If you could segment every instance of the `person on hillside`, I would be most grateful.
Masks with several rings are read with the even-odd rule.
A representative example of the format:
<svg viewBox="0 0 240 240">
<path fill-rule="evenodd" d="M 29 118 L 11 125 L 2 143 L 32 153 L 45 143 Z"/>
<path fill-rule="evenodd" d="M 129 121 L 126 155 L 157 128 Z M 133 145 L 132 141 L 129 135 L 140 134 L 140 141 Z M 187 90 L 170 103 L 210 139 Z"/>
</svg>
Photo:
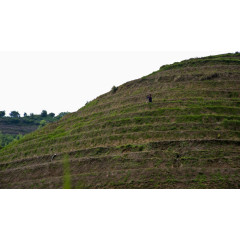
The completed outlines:
<svg viewBox="0 0 240 240">
<path fill-rule="evenodd" d="M 150 93 L 147 97 L 148 101 L 148 102 L 152 103 L 152 97 Z"/>
</svg>

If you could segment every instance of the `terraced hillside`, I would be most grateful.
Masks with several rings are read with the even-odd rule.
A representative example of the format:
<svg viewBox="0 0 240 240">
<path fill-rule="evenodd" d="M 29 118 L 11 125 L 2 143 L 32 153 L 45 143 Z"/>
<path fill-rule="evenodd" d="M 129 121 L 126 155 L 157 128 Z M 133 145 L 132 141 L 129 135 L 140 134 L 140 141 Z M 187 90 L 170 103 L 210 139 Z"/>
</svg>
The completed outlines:
<svg viewBox="0 0 240 240">
<path fill-rule="evenodd" d="M 128 82 L 109 92 L 97 98 L 78 111 L 67 115 L 58 121 L 27 135 L 17 142 L 11 144 L 0 151 L 0 188 L 61 188 L 69 186 L 73 188 L 240 188 L 240 53 L 193 59 L 161 67 L 160 70 L 142 78 Z M 150 92 L 153 97 L 153 103 L 146 103 L 146 96 Z"/>
</svg>

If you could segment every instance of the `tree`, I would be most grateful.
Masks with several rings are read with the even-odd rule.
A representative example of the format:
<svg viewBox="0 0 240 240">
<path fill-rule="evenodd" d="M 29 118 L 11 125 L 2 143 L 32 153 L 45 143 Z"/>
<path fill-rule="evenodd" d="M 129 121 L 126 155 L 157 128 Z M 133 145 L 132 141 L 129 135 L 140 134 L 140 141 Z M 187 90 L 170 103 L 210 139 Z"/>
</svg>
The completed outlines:
<svg viewBox="0 0 240 240">
<path fill-rule="evenodd" d="M 25 111 L 24 113 L 24 117 L 27 117 L 27 113 Z"/>
<path fill-rule="evenodd" d="M 38 128 L 41 128 L 46 125 L 47 121 L 46 123 L 46 120 L 41 120 Z"/>
<path fill-rule="evenodd" d="M 0 111 L 0 117 L 4 117 L 5 115 L 5 111 Z"/>
<path fill-rule="evenodd" d="M 58 114 L 55 118 L 56 119 L 60 119 L 64 116 L 70 112 L 62 112 Z"/>
<path fill-rule="evenodd" d="M 42 110 L 41 115 L 41 117 L 47 117 L 47 111 L 46 110 Z"/>
<path fill-rule="evenodd" d="M 112 93 L 115 93 L 118 89 L 118 87 L 114 86 L 113 86 L 111 90 Z"/>
<path fill-rule="evenodd" d="M 16 111 L 11 111 L 10 116 L 11 117 L 15 118 L 19 118 L 20 116 L 20 114 Z"/>
<path fill-rule="evenodd" d="M 55 114 L 56 113 L 50 113 L 47 115 L 51 117 L 54 118 Z"/>
</svg>

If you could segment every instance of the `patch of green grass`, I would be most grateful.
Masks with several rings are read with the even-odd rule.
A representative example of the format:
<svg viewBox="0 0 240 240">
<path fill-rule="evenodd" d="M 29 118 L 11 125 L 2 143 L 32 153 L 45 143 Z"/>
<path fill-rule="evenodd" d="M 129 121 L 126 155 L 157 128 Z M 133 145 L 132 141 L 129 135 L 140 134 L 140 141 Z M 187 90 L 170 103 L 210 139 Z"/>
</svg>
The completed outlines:
<svg viewBox="0 0 240 240">
<path fill-rule="evenodd" d="M 158 158 L 155 162 L 155 167 L 159 167 L 163 162 L 163 159 Z"/>
<path fill-rule="evenodd" d="M 58 139 L 56 138 L 62 137 L 67 135 L 67 132 L 63 129 L 57 129 L 53 131 L 47 135 L 47 138 L 53 140 Z"/>
<path fill-rule="evenodd" d="M 121 150 L 122 152 L 127 151 L 143 151 L 145 147 L 144 145 L 136 145 L 132 144 L 129 144 L 125 145 L 117 146 L 116 148 Z"/>
<path fill-rule="evenodd" d="M 63 168 L 64 172 L 63 181 L 63 188 L 66 189 L 71 189 L 71 182 L 70 167 L 69 156 L 67 155 L 65 155 L 63 159 Z"/>
<path fill-rule="evenodd" d="M 123 158 L 122 156 L 118 155 L 114 156 L 113 155 L 113 160 L 119 160 Z"/>
<path fill-rule="evenodd" d="M 212 179 L 216 181 L 220 181 L 225 182 L 223 181 L 227 180 L 228 176 L 223 175 L 219 172 L 220 173 L 216 173 L 212 174 Z"/>
<path fill-rule="evenodd" d="M 131 174 L 129 170 L 128 169 L 127 174 L 123 177 L 123 181 L 125 184 L 128 180 Z"/>
<path fill-rule="evenodd" d="M 167 175 L 166 182 L 170 184 L 172 183 L 175 183 L 177 181 L 175 177 L 171 175 L 169 175 L 168 177 Z"/>
<path fill-rule="evenodd" d="M 106 148 L 100 147 L 99 147 L 95 149 L 94 148 L 93 155 L 100 155 L 104 153 L 106 153 Z"/>
<path fill-rule="evenodd" d="M 240 130 L 240 120 L 232 120 L 224 119 L 222 123 L 223 126 L 227 129 L 236 130 Z"/>
<path fill-rule="evenodd" d="M 205 175 L 201 173 L 199 173 L 195 179 L 194 180 L 194 181 L 199 182 L 201 183 L 206 182 L 207 178 L 206 175 Z"/>
<path fill-rule="evenodd" d="M 158 72 L 160 71 L 158 69 L 157 71 L 153 71 L 152 73 L 142 77 L 141 79 L 145 80 L 149 78 L 148 77 L 152 76 L 153 75 Z"/>
<path fill-rule="evenodd" d="M 79 180 L 76 187 L 78 189 L 86 189 L 87 187 L 83 180 Z"/>
<path fill-rule="evenodd" d="M 206 64 L 210 65 L 217 64 L 238 64 L 236 65 L 240 64 L 240 60 L 235 58 L 228 58 L 224 57 L 224 55 L 216 55 L 218 56 L 213 56 L 202 58 L 197 58 L 186 60 L 180 62 L 176 62 L 172 64 L 166 65 L 164 65 L 160 67 L 160 71 L 162 71 L 179 68 L 184 67 L 194 67 Z M 233 56 L 231 55 L 229 55 L 229 57 Z"/>
<path fill-rule="evenodd" d="M 97 105 L 98 101 L 98 99 L 95 99 L 91 101 L 86 103 L 86 105 L 81 109 L 84 110 L 85 110 L 96 105 Z"/>
</svg>

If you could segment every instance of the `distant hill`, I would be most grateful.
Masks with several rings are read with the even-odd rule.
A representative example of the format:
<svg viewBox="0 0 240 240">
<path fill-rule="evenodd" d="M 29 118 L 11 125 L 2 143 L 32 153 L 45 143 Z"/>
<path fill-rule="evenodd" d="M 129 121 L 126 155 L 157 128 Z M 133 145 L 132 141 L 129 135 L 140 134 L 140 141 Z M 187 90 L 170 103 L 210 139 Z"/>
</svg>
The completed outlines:
<svg viewBox="0 0 240 240">
<path fill-rule="evenodd" d="M 0 117 L 0 148 L 5 146 L 7 145 L 15 139 L 19 139 L 20 138 L 24 135 L 28 133 L 32 132 L 41 127 L 42 127 L 48 123 L 57 121 L 67 114 L 68 113 L 62 112 L 57 116 L 56 117 L 54 113 L 48 114 L 45 115 L 47 116 L 36 115 L 32 114 L 31 116 L 20 117 Z"/>
<path fill-rule="evenodd" d="M 98 97 L 76 112 L 68 114 L 60 120 L 35 131 L 12 143 L 0 150 L 0 188 L 7 188 L 240 188 L 240 53 L 234 53 L 186 60 L 181 62 L 163 66 L 157 71 L 136 80 L 130 81 L 118 87 L 113 87 L 111 91 Z M 152 94 L 153 102 L 147 103 L 147 94 Z"/>
</svg>

